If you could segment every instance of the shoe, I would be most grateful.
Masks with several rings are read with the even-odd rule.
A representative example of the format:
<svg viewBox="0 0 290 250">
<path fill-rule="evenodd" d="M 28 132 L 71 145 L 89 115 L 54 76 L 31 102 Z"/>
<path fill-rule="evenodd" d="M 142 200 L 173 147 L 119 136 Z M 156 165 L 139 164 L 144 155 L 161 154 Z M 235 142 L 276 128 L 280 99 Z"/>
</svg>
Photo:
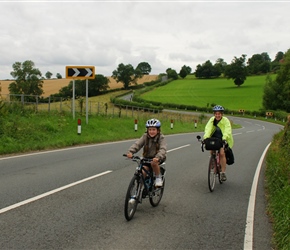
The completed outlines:
<svg viewBox="0 0 290 250">
<path fill-rule="evenodd" d="M 223 181 L 223 182 L 227 180 L 227 178 L 225 174 L 226 173 L 221 173 L 221 181 Z"/>
<path fill-rule="evenodd" d="M 163 186 L 163 182 L 162 178 L 158 177 L 157 177 L 155 181 L 155 186 L 158 187 L 162 187 Z"/>
</svg>

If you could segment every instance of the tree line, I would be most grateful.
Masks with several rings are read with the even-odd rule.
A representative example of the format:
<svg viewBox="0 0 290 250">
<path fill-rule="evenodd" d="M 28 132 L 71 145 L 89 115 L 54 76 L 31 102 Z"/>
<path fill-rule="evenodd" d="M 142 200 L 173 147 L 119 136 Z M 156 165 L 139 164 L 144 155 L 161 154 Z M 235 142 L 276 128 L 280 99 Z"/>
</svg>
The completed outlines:
<svg viewBox="0 0 290 250">
<path fill-rule="evenodd" d="M 212 79 L 222 77 L 233 80 L 234 84 L 240 87 L 245 81 L 247 76 L 261 74 L 276 73 L 278 77 L 274 80 L 269 76 L 266 81 L 263 99 L 263 104 L 264 108 L 272 110 L 283 110 L 290 113 L 290 71 L 289 67 L 290 63 L 290 50 L 284 53 L 280 51 L 276 54 L 275 58 L 272 62 L 267 52 L 255 54 L 246 61 L 246 55 L 244 54 L 239 57 L 234 57 L 229 65 L 221 58 L 217 59 L 214 65 L 210 60 L 198 65 L 193 73 L 191 67 L 185 65 L 181 67 L 179 73 L 174 69 L 168 68 L 165 73 L 159 75 L 168 77 L 166 78 L 175 80 L 179 78 L 183 79 L 190 74 L 194 74 L 196 78 Z M 35 95 L 39 96 L 43 95 L 43 80 L 42 73 L 35 66 L 34 61 L 28 60 L 22 63 L 16 61 L 12 66 L 13 70 L 10 74 L 16 80 L 9 85 L 9 90 L 10 94 L 16 94 Z M 148 62 L 140 62 L 135 69 L 130 63 L 126 65 L 122 63 L 112 72 L 112 77 L 118 82 L 122 82 L 124 89 L 129 89 L 130 86 L 137 84 L 137 80 L 143 76 L 151 73 L 152 68 Z M 88 96 L 96 96 L 109 90 L 109 79 L 102 74 L 96 74 L 94 79 L 89 79 L 88 92 Z M 86 80 L 75 80 L 75 91 L 76 97 L 86 96 Z M 60 89 L 59 93 L 54 94 L 53 96 L 71 98 L 73 91 L 73 82 L 71 81 L 68 85 Z M 50 80 L 52 73 L 48 71 L 45 75 Z M 57 74 L 58 79 L 62 77 L 58 72 Z"/>
</svg>

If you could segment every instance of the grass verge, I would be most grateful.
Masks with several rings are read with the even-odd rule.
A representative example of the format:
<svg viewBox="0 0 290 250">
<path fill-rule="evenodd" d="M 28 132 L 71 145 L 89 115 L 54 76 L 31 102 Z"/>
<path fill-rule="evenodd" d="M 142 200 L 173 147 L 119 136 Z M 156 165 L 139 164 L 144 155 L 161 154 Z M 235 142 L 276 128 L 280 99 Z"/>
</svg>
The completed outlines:
<svg viewBox="0 0 290 250">
<path fill-rule="evenodd" d="M 273 238 L 273 242 L 277 249 L 284 250 L 290 250 L 290 167 L 289 163 L 290 151 L 290 133 L 289 122 L 287 127 L 286 125 L 284 132 L 280 132 L 279 134 L 276 134 L 267 154 L 266 161 L 267 161 L 266 176 L 266 190 L 268 202 L 268 213 L 273 223 L 273 229 L 274 233 Z"/>
<path fill-rule="evenodd" d="M 145 131 L 145 123 L 147 119 L 152 118 L 152 114 L 143 113 L 137 120 L 137 131 L 135 131 L 135 119 L 130 117 L 125 117 L 98 115 L 92 115 L 88 117 L 88 124 L 86 121 L 86 117 L 78 115 L 74 121 L 70 113 L 64 113 L 60 114 L 56 112 L 40 112 L 36 113 L 30 112 L 22 112 L 18 114 L 13 113 L 0 117 L 0 138 L 2 143 L 0 145 L 0 155 L 29 152 L 30 151 L 53 149 L 78 145 L 94 143 L 99 143 L 111 141 L 117 141 L 126 139 L 139 138 Z M 162 132 L 165 134 L 184 133 L 204 130 L 204 124 L 198 124 L 195 129 L 194 117 L 192 116 L 176 117 L 173 123 L 173 128 L 171 128 L 171 120 L 168 114 L 156 114 L 158 119 L 162 121 Z M 78 119 L 81 119 L 81 134 L 78 134 Z"/>
</svg>

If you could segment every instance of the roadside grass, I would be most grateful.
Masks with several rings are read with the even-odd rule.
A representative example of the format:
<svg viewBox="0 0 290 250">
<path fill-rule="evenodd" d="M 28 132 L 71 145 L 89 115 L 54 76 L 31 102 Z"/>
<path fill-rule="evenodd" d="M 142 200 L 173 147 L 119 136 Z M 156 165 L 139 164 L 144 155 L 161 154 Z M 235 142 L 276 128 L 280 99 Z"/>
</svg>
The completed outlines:
<svg viewBox="0 0 290 250">
<path fill-rule="evenodd" d="M 171 121 L 173 117 L 168 114 L 157 114 L 153 115 L 149 113 L 144 113 L 140 115 L 137 121 L 137 131 L 135 131 L 135 118 L 129 117 L 125 117 L 98 115 L 91 115 L 88 119 L 88 123 L 86 123 L 86 116 L 77 114 L 75 119 L 73 119 L 71 113 L 65 112 L 62 113 L 54 112 L 49 113 L 45 112 L 38 112 L 38 113 L 26 111 L 25 113 L 13 114 L 8 114 L 0 118 L 1 125 L 0 132 L 1 143 L 0 146 L 0 155 L 29 152 L 33 151 L 53 149 L 85 144 L 98 143 L 138 138 L 145 132 L 145 123 L 147 119 L 155 117 L 161 120 L 162 124 L 162 131 L 164 134 L 189 133 L 197 131 L 203 131 L 205 124 L 199 124 L 195 129 L 194 116 L 190 115 L 180 117 L 177 113 L 173 121 L 173 128 L 171 128 Z M 78 119 L 81 119 L 81 134 L 78 134 Z"/>
<path fill-rule="evenodd" d="M 236 86 L 233 81 L 224 78 L 210 79 L 198 79 L 191 75 L 190 75 L 183 79 L 175 80 L 162 87 L 156 88 L 152 91 L 147 92 L 141 95 L 142 98 L 149 101 L 155 101 L 157 100 L 163 103 L 169 103 L 189 105 L 194 105 L 200 107 L 209 107 L 213 104 L 218 104 L 224 106 L 225 108 L 237 111 L 241 109 L 249 111 L 259 111 L 262 107 L 262 99 L 265 81 L 267 76 L 266 75 L 258 76 L 248 76 L 244 84 L 239 87 Z M 276 77 L 272 74 L 272 78 Z"/>
<path fill-rule="evenodd" d="M 266 160 L 267 164 L 266 173 L 266 191 L 268 202 L 267 210 L 270 217 L 272 221 L 274 234 L 272 240 L 276 248 L 275 249 L 287 250 L 290 249 L 290 167 L 289 163 L 290 151 L 290 147 L 289 122 L 287 127 L 286 125 L 284 132 L 276 134 L 267 154 Z"/>
<path fill-rule="evenodd" d="M 162 111 L 164 112 L 154 114 L 142 111 L 127 112 L 123 109 L 121 118 L 116 110 L 114 114 L 108 110 L 108 114 L 90 114 L 88 117 L 88 124 L 86 124 L 86 117 L 85 112 L 80 113 L 76 112 L 75 119 L 73 119 L 69 103 L 61 105 L 68 108 L 61 112 L 57 111 L 35 111 L 31 109 L 23 109 L 23 107 L 15 105 L 12 112 L 7 112 L 0 116 L 0 137 L 1 141 L 0 150 L 0 155 L 16 153 L 22 153 L 31 151 L 53 149 L 91 143 L 98 143 L 136 138 L 140 137 L 145 131 L 144 125 L 147 119 L 154 117 L 161 120 L 162 124 L 162 130 L 164 134 L 189 133 L 203 131 L 208 118 L 203 115 L 198 116 Z M 90 101 L 108 104 L 108 109 L 114 109 L 113 104 L 110 103 L 110 97 L 126 93 L 122 90 L 94 97 L 89 98 Z M 81 135 L 77 135 L 77 122 L 79 118 L 82 122 L 81 129 Z M 240 128 L 240 125 L 232 123 L 233 129 Z M 138 123 L 138 128 L 135 132 L 135 119 Z M 52 104 L 59 106 L 59 103 Z"/>
</svg>

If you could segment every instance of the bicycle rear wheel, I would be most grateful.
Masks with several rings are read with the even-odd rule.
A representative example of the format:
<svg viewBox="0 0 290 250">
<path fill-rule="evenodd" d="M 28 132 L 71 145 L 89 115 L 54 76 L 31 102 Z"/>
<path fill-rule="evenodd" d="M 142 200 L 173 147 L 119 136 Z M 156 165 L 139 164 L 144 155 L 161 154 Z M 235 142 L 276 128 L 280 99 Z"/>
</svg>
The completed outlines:
<svg viewBox="0 0 290 250">
<path fill-rule="evenodd" d="M 136 211 L 137 207 L 140 197 L 140 184 L 139 177 L 134 175 L 129 184 L 128 189 L 126 194 L 124 211 L 125 217 L 129 222 L 133 217 Z"/>
<path fill-rule="evenodd" d="M 153 189 L 150 195 L 149 196 L 149 200 L 151 205 L 154 207 L 158 206 L 162 198 L 164 190 L 165 184 L 165 178 L 163 175 L 163 183 L 162 187 L 156 187 L 153 185 L 152 189 Z"/>
<path fill-rule="evenodd" d="M 212 193 L 213 191 L 215 186 L 216 178 L 217 163 L 215 157 L 211 155 L 209 162 L 208 173 L 208 183 L 209 189 Z"/>
</svg>

